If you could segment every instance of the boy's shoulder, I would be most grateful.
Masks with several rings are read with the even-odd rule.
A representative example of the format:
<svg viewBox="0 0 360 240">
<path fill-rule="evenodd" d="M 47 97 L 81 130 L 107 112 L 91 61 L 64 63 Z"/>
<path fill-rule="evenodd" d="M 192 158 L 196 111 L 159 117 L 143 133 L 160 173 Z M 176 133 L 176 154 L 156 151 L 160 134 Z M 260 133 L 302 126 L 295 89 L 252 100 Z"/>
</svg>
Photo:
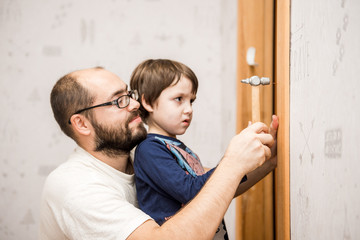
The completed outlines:
<svg viewBox="0 0 360 240">
<path fill-rule="evenodd" d="M 140 150 L 142 151 L 149 148 L 149 147 L 153 147 L 155 145 L 162 145 L 162 136 L 157 134 L 148 134 L 145 140 L 144 140 L 137 146 L 136 151 Z"/>
<path fill-rule="evenodd" d="M 135 153 L 135 155 L 141 152 L 142 153 L 144 154 L 149 153 L 153 153 L 157 149 L 163 151 L 169 151 L 169 145 L 180 147 L 182 147 L 183 143 L 175 138 L 164 136 L 165 135 L 155 134 L 152 133 L 147 135 L 146 139 L 141 142 L 136 148 Z"/>
<path fill-rule="evenodd" d="M 157 136 L 158 135 L 152 134 L 147 134 L 146 140 L 145 138 L 138 146 L 139 147 L 149 144 L 153 142 L 157 142 L 158 141 Z"/>
<path fill-rule="evenodd" d="M 139 148 L 141 146 L 150 144 L 155 143 L 161 143 L 167 145 L 165 144 L 180 145 L 182 144 L 182 142 L 174 138 L 165 136 L 164 135 L 156 134 L 150 133 L 152 134 L 148 134 L 145 140 L 144 140 L 139 144 Z"/>
<path fill-rule="evenodd" d="M 142 141 L 136 148 L 134 152 L 134 159 L 135 165 L 140 164 L 139 162 L 148 162 L 146 163 L 154 162 L 158 159 L 161 159 L 160 155 L 166 158 L 169 156 L 170 151 L 168 147 L 169 143 L 167 141 L 171 140 L 171 138 L 162 135 L 156 134 L 148 134 L 145 140 Z M 148 159 L 150 158 L 154 160 L 152 161 L 147 161 L 144 159 Z"/>
</svg>

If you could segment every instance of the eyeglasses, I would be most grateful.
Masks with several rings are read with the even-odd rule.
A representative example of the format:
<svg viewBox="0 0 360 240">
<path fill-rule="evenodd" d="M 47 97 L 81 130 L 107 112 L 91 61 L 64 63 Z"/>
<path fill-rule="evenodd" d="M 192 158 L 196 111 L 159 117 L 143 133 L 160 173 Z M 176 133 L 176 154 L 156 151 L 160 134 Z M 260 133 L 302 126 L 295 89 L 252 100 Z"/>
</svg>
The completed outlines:
<svg viewBox="0 0 360 240">
<path fill-rule="evenodd" d="M 112 101 L 97 105 L 85 108 L 77 111 L 71 115 L 78 114 L 84 111 L 92 109 L 98 107 L 113 105 L 116 105 L 119 109 L 126 108 L 130 103 L 130 98 L 135 99 L 133 100 L 138 100 L 139 95 L 137 90 L 131 90 L 125 95 L 123 95 L 116 99 Z M 70 118 L 68 122 L 70 125 L 71 123 Z"/>
</svg>

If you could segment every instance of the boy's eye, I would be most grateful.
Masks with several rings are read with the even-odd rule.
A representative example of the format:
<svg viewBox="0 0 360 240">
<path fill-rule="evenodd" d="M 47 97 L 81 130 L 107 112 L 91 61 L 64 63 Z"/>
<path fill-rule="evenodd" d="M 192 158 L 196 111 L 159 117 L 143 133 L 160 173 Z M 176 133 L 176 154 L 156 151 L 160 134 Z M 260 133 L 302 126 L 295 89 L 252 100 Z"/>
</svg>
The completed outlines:
<svg viewBox="0 0 360 240">
<path fill-rule="evenodd" d="M 174 101 L 176 101 L 180 102 L 182 99 L 182 97 L 178 97 L 174 99 L 176 100 Z"/>
<path fill-rule="evenodd" d="M 190 102 L 191 104 L 195 102 L 195 99 L 191 99 Z"/>
</svg>

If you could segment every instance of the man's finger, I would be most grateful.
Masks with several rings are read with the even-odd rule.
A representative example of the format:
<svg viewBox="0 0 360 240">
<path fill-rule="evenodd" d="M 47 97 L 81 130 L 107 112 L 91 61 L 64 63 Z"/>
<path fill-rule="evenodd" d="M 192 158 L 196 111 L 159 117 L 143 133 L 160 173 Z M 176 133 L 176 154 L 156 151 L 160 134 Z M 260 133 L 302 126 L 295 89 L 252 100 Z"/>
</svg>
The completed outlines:
<svg viewBox="0 0 360 240">
<path fill-rule="evenodd" d="M 269 131 L 269 129 L 266 124 L 265 124 L 261 122 L 257 122 L 255 123 L 254 123 L 248 127 L 250 129 L 254 131 L 256 132 L 254 133 L 268 133 Z"/>
<path fill-rule="evenodd" d="M 264 146 L 266 160 L 270 159 L 271 157 L 271 151 L 269 147 L 265 145 Z"/>
<path fill-rule="evenodd" d="M 261 143 L 269 147 L 271 147 L 274 143 L 274 139 L 271 134 L 259 134 L 257 135 L 258 139 L 262 142 Z"/>
</svg>

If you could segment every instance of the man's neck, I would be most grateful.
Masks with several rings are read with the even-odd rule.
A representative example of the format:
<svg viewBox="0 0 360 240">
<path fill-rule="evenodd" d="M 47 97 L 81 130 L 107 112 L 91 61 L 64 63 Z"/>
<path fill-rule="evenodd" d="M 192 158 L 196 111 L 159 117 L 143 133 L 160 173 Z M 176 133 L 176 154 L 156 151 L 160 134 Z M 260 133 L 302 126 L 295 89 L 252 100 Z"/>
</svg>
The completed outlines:
<svg viewBox="0 0 360 240">
<path fill-rule="evenodd" d="M 130 153 L 124 153 L 116 155 L 113 154 L 109 155 L 103 152 L 100 152 L 92 151 L 87 150 L 89 153 L 99 160 L 116 169 L 117 170 L 127 174 L 133 174 L 133 168 L 132 163 L 130 157 Z"/>
</svg>

